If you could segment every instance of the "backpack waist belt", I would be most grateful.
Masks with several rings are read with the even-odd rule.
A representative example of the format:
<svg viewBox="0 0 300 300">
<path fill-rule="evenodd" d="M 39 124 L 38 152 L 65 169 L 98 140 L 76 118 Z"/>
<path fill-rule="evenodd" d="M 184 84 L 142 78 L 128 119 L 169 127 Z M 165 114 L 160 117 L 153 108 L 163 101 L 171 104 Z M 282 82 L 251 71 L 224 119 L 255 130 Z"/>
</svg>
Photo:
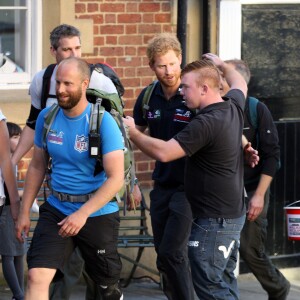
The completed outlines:
<svg viewBox="0 0 300 300">
<path fill-rule="evenodd" d="M 57 198 L 62 202 L 86 202 L 95 195 L 95 191 L 91 193 L 82 195 L 75 195 L 67 194 L 55 191 L 56 190 L 51 189 L 51 194 Z"/>
</svg>

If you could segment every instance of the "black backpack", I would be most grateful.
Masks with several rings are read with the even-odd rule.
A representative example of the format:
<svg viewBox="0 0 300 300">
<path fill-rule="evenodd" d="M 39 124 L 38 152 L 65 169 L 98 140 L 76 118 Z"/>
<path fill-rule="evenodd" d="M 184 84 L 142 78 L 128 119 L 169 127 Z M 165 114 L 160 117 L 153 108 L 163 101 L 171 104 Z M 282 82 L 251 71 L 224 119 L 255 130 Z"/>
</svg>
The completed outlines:
<svg viewBox="0 0 300 300">
<path fill-rule="evenodd" d="M 90 64 L 91 75 L 94 70 L 98 72 L 98 73 L 102 73 L 106 76 L 111 79 L 114 84 L 116 88 L 120 98 L 122 97 L 125 91 L 124 87 L 121 82 L 118 76 L 112 67 L 104 63 L 98 63 L 94 64 Z M 46 69 L 43 76 L 42 92 L 41 97 L 41 109 L 44 109 L 46 106 L 46 102 L 48 98 L 55 98 L 56 100 L 56 95 L 53 95 L 49 94 L 50 88 L 51 77 L 55 68 L 56 64 L 50 64 Z"/>
</svg>

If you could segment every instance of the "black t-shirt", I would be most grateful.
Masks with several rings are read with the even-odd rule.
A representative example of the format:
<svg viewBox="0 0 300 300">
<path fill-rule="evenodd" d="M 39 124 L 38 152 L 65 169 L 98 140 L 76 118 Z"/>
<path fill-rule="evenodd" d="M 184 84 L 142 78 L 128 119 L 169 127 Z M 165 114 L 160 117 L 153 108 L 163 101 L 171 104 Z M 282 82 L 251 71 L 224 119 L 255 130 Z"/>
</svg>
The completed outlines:
<svg viewBox="0 0 300 300">
<path fill-rule="evenodd" d="M 161 139 L 166 141 L 172 138 L 186 126 L 194 115 L 186 106 L 182 97 L 179 92 L 169 100 L 166 99 L 163 93 L 160 83 L 158 82 L 154 89 L 148 104 L 149 108 L 145 112 L 143 109 L 143 98 L 146 88 L 141 93 L 138 98 L 134 107 L 133 116 L 137 125 L 142 126 L 148 126 L 150 136 Z M 156 161 L 154 171 L 151 178 L 157 183 L 166 186 L 173 187 L 184 184 L 184 179 L 185 157 L 168 163 L 164 163 Z"/>
<path fill-rule="evenodd" d="M 185 191 L 192 208 L 192 212 L 195 217 L 211 218 L 239 218 L 245 211 L 243 195 L 243 157 L 241 141 L 243 125 L 243 110 L 245 102 L 244 96 L 240 90 L 231 90 L 224 99 L 226 101 L 209 105 L 200 111 L 184 129 L 174 137 L 185 151 L 188 155 L 185 173 Z"/>
<path fill-rule="evenodd" d="M 256 190 L 261 174 L 263 174 L 274 177 L 279 166 L 280 156 L 280 150 L 278 134 L 276 126 L 273 121 L 271 113 L 265 104 L 258 101 L 256 109 L 257 123 L 255 129 L 249 117 L 249 112 L 245 113 L 244 126 L 243 133 L 251 144 L 253 148 L 257 149 L 259 154 L 260 159 L 257 166 L 253 168 L 246 164 L 244 166 L 244 178 L 246 191 L 250 192 Z"/>
</svg>

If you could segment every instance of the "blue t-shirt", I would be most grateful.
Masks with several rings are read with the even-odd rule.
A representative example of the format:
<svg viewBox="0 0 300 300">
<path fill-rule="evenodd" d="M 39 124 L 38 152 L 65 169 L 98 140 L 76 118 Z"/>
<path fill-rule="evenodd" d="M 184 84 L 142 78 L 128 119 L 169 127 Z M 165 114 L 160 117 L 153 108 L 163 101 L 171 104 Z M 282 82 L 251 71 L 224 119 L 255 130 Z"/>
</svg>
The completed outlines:
<svg viewBox="0 0 300 300">
<path fill-rule="evenodd" d="M 97 190 L 107 179 L 104 170 L 95 176 L 94 174 L 96 159 L 89 157 L 88 145 L 89 123 L 91 112 L 91 104 L 88 104 L 84 112 L 79 116 L 72 118 L 65 115 L 62 109 L 59 110 L 52 124 L 47 137 L 47 148 L 52 160 L 51 186 L 54 190 L 63 193 L 77 195 L 90 193 Z M 117 150 L 124 150 L 124 145 L 122 135 L 117 124 L 113 118 L 109 113 L 105 112 L 100 127 L 101 153 L 104 154 Z M 66 215 L 68 215 L 78 210 L 84 203 L 80 203 L 62 202 L 51 194 L 47 200 L 50 204 Z M 35 145 L 40 148 L 43 148 L 42 134 L 44 123 L 44 117 L 50 108 L 46 108 L 38 116 L 35 133 Z M 114 201 L 108 203 L 99 210 L 90 216 L 98 216 L 118 211 L 118 203 Z"/>
</svg>

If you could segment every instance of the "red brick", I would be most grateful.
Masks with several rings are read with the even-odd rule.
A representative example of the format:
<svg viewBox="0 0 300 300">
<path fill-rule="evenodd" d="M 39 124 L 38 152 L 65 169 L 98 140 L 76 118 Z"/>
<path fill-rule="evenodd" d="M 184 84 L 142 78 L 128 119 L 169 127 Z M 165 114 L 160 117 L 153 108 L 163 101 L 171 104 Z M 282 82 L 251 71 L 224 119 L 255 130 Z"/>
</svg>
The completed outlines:
<svg viewBox="0 0 300 300">
<path fill-rule="evenodd" d="M 115 24 L 116 22 L 116 15 L 114 14 L 105 14 L 105 24 L 111 23 Z"/>
<path fill-rule="evenodd" d="M 143 23 L 153 23 L 154 21 L 154 14 L 145 14 L 147 13 L 143 14 L 143 20 L 142 18 Z"/>
<path fill-rule="evenodd" d="M 171 24 L 164 24 L 161 32 L 169 32 L 176 33 L 176 26 L 172 26 Z"/>
<path fill-rule="evenodd" d="M 84 4 L 77 4 L 76 2 L 75 7 L 75 13 L 85 13 L 86 11 L 86 5 Z"/>
<path fill-rule="evenodd" d="M 99 26 L 95 25 L 94 27 L 93 25 L 93 30 L 94 36 L 99 34 Z"/>
<path fill-rule="evenodd" d="M 91 3 L 89 4 L 88 5 L 88 12 L 98 12 L 99 10 L 99 5 L 96 3 Z"/>
<path fill-rule="evenodd" d="M 152 12 L 156 12 L 160 11 L 160 4 L 158 3 L 141 3 L 139 6 L 139 11 L 142 12 L 148 12 L 146 13 Z"/>
<path fill-rule="evenodd" d="M 138 10 L 138 4 L 136 3 L 127 3 L 126 6 L 126 12 L 130 13 L 133 12 L 137 12 Z"/>
<path fill-rule="evenodd" d="M 125 68 L 124 73 L 125 77 L 136 77 L 136 68 Z"/>
<path fill-rule="evenodd" d="M 138 172 L 149 171 L 149 163 L 147 162 L 137 162 L 136 165 L 136 171 Z"/>
<path fill-rule="evenodd" d="M 160 23 L 167 23 L 171 21 L 171 15 L 168 13 L 164 14 L 159 14 L 155 15 L 155 22 Z"/>
<path fill-rule="evenodd" d="M 119 40 L 119 44 L 122 45 L 138 45 L 142 43 L 142 37 L 139 35 L 123 35 L 121 36 L 120 36 Z"/>
<path fill-rule="evenodd" d="M 148 47 L 144 46 L 138 46 L 137 50 L 138 54 L 138 56 L 146 56 L 146 48 Z"/>
<path fill-rule="evenodd" d="M 147 86 L 148 85 L 154 80 L 156 79 L 156 76 L 153 75 L 153 77 L 146 77 L 142 78 L 141 82 L 143 87 Z"/>
<path fill-rule="evenodd" d="M 113 67 L 115 71 L 122 80 L 122 77 L 124 77 L 124 68 L 120 68 L 115 65 L 114 67 L 113 65 Z"/>
<path fill-rule="evenodd" d="M 117 66 L 117 61 L 116 57 L 106 57 L 105 62 L 112 66 L 114 68 L 118 67 Z M 118 74 L 120 73 L 116 73 L 120 76 L 122 76 Z"/>
<path fill-rule="evenodd" d="M 138 32 L 142 34 L 151 34 L 151 33 L 153 34 L 161 32 L 161 25 L 151 24 L 142 24 L 138 26 Z"/>
<path fill-rule="evenodd" d="M 117 45 L 117 37 L 115 36 L 108 36 L 104 39 L 106 40 L 106 45 Z"/>
<path fill-rule="evenodd" d="M 136 24 L 137 23 L 141 23 L 142 19 L 142 18 L 141 14 L 120 14 L 119 16 L 118 14 L 117 21 L 119 23 L 132 23 Z"/>
<path fill-rule="evenodd" d="M 136 56 L 137 51 L 136 47 L 126 47 L 125 50 L 125 55 L 128 56 L 128 55 L 132 56 Z"/>
<path fill-rule="evenodd" d="M 119 4 L 107 3 L 102 3 L 104 4 L 100 4 L 100 11 L 103 12 L 115 12 L 113 13 L 125 12 L 125 4 L 117 3 Z"/>
<path fill-rule="evenodd" d="M 125 105 L 125 109 L 127 109 L 127 105 L 126 104 L 128 100 L 127 99 L 132 98 L 133 98 L 134 93 L 133 89 L 129 88 L 128 89 L 126 86 L 125 91 L 123 98 L 126 99 L 126 100 Z"/>
<path fill-rule="evenodd" d="M 102 25 L 100 28 L 101 35 L 102 34 L 124 34 L 124 26 L 122 25 Z"/>
<path fill-rule="evenodd" d="M 124 57 L 120 57 L 119 59 L 118 57 L 118 66 L 128 67 L 127 66 L 133 67 L 133 66 L 137 67 L 141 65 L 141 58 L 139 57 L 134 57 L 129 61 L 125 58 Z"/>
<path fill-rule="evenodd" d="M 91 17 L 89 18 L 93 19 L 95 25 L 96 24 L 103 24 L 103 15 L 95 14 L 97 15 L 91 15 Z"/>
<path fill-rule="evenodd" d="M 150 68 L 151 67 L 141 67 L 137 69 L 137 76 L 141 77 L 150 76 L 154 73 L 153 72 Z"/>
<path fill-rule="evenodd" d="M 100 51 L 100 55 L 105 57 L 108 56 L 112 56 L 110 55 L 117 56 L 122 56 L 124 55 L 124 51 L 123 47 L 101 47 Z"/>
<path fill-rule="evenodd" d="M 137 32 L 137 25 L 133 25 L 129 24 L 131 25 L 125 25 L 125 34 L 129 35 L 130 34 L 136 34 Z"/>
<path fill-rule="evenodd" d="M 95 37 L 94 38 L 94 45 L 97 46 L 102 45 L 100 46 L 104 45 L 104 37 L 102 36 L 97 36 Z"/>
<path fill-rule="evenodd" d="M 122 82 L 125 87 L 135 87 L 140 84 L 140 79 L 138 78 L 126 78 L 122 79 Z"/>
<path fill-rule="evenodd" d="M 162 3 L 161 8 L 162 11 L 165 12 L 171 12 L 171 7 L 170 2 L 165 2 L 167 3 Z"/>
</svg>

